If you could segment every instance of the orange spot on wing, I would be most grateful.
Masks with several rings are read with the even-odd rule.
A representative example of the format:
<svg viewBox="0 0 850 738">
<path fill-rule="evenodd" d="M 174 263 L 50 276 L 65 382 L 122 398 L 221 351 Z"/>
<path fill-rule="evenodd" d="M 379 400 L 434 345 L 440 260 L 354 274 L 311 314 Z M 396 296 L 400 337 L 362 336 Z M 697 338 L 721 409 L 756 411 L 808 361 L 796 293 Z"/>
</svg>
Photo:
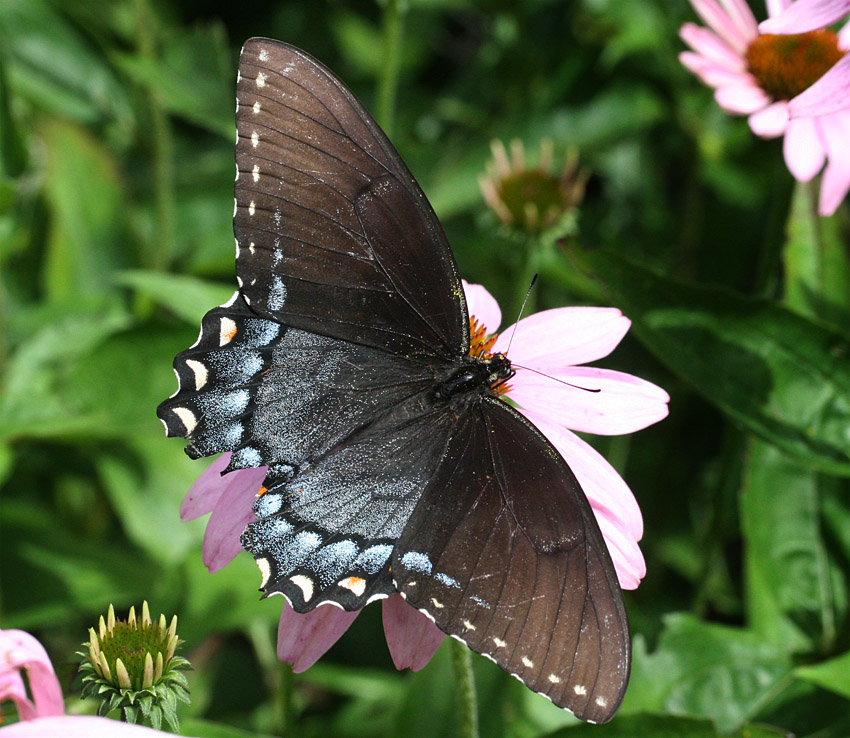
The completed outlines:
<svg viewBox="0 0 850 738">
<path fill-rule="evenodd" d="M 238 332 L 238 327 L 234 324 L 231 329 L 227 331 L 223 334 L 228 340 L 232 340 Z"/>
<path fill-rule="evenodd" d="M 257 493 L 256 494 L 257 496 L 261 496 L 267 492 L 268 490 L 265 486 L 261 485 L 261 486 Z"/>
</svg>

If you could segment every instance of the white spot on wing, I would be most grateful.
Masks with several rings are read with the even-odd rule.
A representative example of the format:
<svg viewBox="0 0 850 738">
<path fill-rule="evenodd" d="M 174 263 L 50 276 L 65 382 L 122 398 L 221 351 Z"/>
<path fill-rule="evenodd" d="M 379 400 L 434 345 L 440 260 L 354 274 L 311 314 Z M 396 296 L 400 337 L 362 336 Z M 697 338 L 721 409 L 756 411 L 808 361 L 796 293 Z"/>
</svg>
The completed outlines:
<svg viewBox="0 0 850 738">
<path fill-rule="evenodd" d="M 267 584 L 271 575 L 271 567 L 268 560 L 265 558 L 256 558 L 256 563 L 261 573 L 262 579 L 260 587 L 262 590 Z"/>
<path fill-rule="evenodd" d="M 255 214 L 256 206 L 255 202 L 256 201 L 252 200 L 249 205 L 248 211 L 250 216 L 252 216 Z"/>
<path fill-rule="evenodd" d="M 297 575 L 290 578 L 290 581 L 298 587 L 301 591 L 305 602 L 309 601 L 312 597 L 314 589 L 313 581 L 309 577 L 302 575 Z"/>
<path fill-rule="evenodd" d="M 208 368 L 202 363 L 195 360 L 187 359 L 185 363 L 193 371 L 195 382 L 195 389 L 198 390 L 205 386 L 208 380 Z"/>
<path fill-rule="evenodd" d="M 354 593 L 358 598 L 365 592 L 366 584 L 366 580 L 360 577 L 356 577 L 352 576 L 342 580 L 339 583 L 340 586 Z"/>
<path fill-rule="evenodd" d="M 587 689 L 584 685 L 576 684 L 573 689 L 576 695 L 582 696 L 587 694 Z"/>
<path fill-rule="evenodd" d="M 554 684 L 557 684 L 561 682 L 561 678 L 557 676 L 557 675 L 553 673 L 548 676 L 548 681 Z"/>
<path fill-rule="evenodd" d="M 444 608 L 444 604 L 440 602 L 435 598 L 431 598 L 432 603 L 435 608 L 440 609 Z"/>
<path fill-rule="evenodd" d="M 255 183 L 259 181 L 260 177 L 260 171 L 259 166 L 255 164 L 253 168 L 252 173 L 253 180 Z"/>
<path fill-rule="evenodd" d="M 595 703 L 599 706 L 603 708 L 607 706 L 607 699 L 604 699 L 606 698 L 600 696 L 595 699 Z"/>
<path fill-rule="evenodd" d="M 526 656 L 523 656 L 521 660 L 522 660 L 523 665 L 529 668 L 533 668 L 533 661 Z"/>
<path fill-rule="evenodd" d="M 265 86 L 268 75 L 262 72 L 259 72 L 255 81 L 258 88 L 262 88 Z"/>
<path fill-rule="evenodd" d="M 473 631 L 477 630 L 476 626 L 470 621 L 467 619 L 462 622 L 462 626 L 463 625 L 465 629 Z"/>
<path fill-rule="evenodd" d="M 492 640 L 494 644 L 497 648 L 502 648 L 506 646 L 507 645 L 505 641 L 497 637 L 492 637 Z"/>
<path fill-rule="evenodd" d="M 269 57 L 268 51 L 264 48 L 262 48 L 259 52 L 259 60 L 263 62 L 264 62 L 268 61 Z"/>
<path fill-rule="evenodd" d="M 181 407 L 177 407 L 172 409 L 174 413 L 179 418 L 185 427 L 187 434 L 191 434 L 197 425 L 197 419 L 194 413 L 187 408 Z"/>
<path fill-rule="evenodd" d="M 230 342 L 236 334 L 237 330 L 236 324 L 232 319 L 225 317 L 221 318 L 219 337 L 221 347 Z"/>
<path fill-rule="evenodd" d="M 255 244 L 254 242 L 250 242 L 249 247 L 249 252 L 253 255 L 255 252 Z"/>
<path fill-rule="evenodd" d="M 258 131 L 254 130 L 251 135 L 251 139 L 252 147 L 255 148 L 258 146 L 259 142 L 259 136 Z"/>
<path fill-rule="evenodd" d="M 255 115 L 259 114 L 261 110 L 261 106 L 259 102 L 258 101 L 254 103 L 252 110 Z"/>
</svg>

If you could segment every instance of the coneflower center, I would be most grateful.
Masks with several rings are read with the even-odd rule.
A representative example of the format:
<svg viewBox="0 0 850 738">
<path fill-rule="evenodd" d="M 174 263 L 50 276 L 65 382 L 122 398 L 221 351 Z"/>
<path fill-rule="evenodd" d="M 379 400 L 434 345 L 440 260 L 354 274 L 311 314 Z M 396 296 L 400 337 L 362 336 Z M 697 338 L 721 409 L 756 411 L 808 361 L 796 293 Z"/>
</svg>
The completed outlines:
<svg viewBox="0 0 850 738">
<path fill-rule="evenodd" d="M 747 69 L 758 81 L 762 89 L 776 100 L 789 100 L 802 92 L 819 79 L 845 55 L 839 48 L 837 34 L 828 30 L 819 30 L 801 34 L 778 35 L 768 34 L 757 37 L 749 46 L 746 52 Z"/>
<path fill-rule="evenodd" d="M 470 328 L 470 344 L 469 355 L 483 361 L 493 359 L 494 355 L 491 351 L 498 337 L 498 333 L 488 334 L 485 326 L 478 321 L 474 316 L 470 316 L 469 322 Z M 491 387 L 491 393 L 495 396 L 504 396 L 510 391 L 511 387 L 506 381 L 501 381 Z"/>
</svg>

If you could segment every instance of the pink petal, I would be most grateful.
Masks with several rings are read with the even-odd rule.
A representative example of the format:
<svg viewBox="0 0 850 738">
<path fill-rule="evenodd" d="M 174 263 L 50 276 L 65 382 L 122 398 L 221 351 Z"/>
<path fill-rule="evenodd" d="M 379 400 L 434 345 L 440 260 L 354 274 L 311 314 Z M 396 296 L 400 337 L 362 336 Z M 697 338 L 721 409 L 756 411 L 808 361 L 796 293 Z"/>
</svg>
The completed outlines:
<svg viewBox="0 0 850 738">
<path fill-rule="evenodd" d="M 789 102 L 789 110 L 792 117 L 808 117 L 826 115 L 844 110 L 850 109 L 850 53 L 840 60 L 822 77 L 807 89 Z"/>
<path fill-rule="evenodd" d="M 773 100 L 762 90 L 753 84 L 745 84 L 741 85 L 730 85 L 716 90 L 715 99 L 722 108 L 730 113 L 747 115 L 755 112 L 770 104 Z"/>
<path fill-rule="evenodd" d="M 754 133 L 764 138 L 774 138 L 783 135 L 787 129 L 789 118 L 787 101 L 779 101 L 753 114 L 749 118 L 749 124 Z"/>
<path fill-rule="evenodd" d="M 822 177 L 819 204 L 819 214 L 823 216 L 832 215 L 844 199 L 850 189 L 850 112 L 821 117 L 817 119 L 823 133 L 828 153 L 828 162 Z"/>
<path fill-rule="evenodd" d="M 603 435 L 616 435 L 634 432 L 655 423 L 667 416 L 669 397 L 665 391 L 653 384 L 632 375 L 611 370 L 588 367 L 573 367 L 548 377 L 519 370 L 511 382 L 509 397 L 524 409 L 532 411 L 563 427 L 579 431 Z"/>
<path fill-rule="evenodd" d="M 766 5 L 769 17 L 773 17 L 777 15 L 791 4 L 791 0 L 766 0 Z"/>
<path fill-rule="evenodd" d="M 10 700 L 14 702 L 20 720 L 32 720 L 38 717 L 36 706 L 30 701 L 25 684 L 20 672 L 16 669 L 13 669 L 0 673 L 0 704 L 5 701 Z"/>
<path fill-rule="evenodd" d="M 733 51 L 726 43 L 722 41 L 711 31 L 692 23 L 685 23 L 680 30 L 679 35 L 695 52 L 729 71 L 736 72 L 745 72 L 747 67 L 744 59 Z"/>
<path fill-rule="evenodd" d="M 12 673 L 19 674 L 18 670 L 22 669 L 26 671 L 32 697 L 32 703 L 27 700 L 23 707 L 30 717 L 46 717 L 64 714 L 64 702 L 61 689 L 48 655 L 38 640 L 25 631 L 10 629 L 0 631 L 0 674 L 5 675 Z M 3 687 L 17 690 L 17 681 L 14 677 L 10 680 L 3 679 Z M 33 702 L 35 715 L 29 712 Z M 10 698 L 15 699 L 14 694 L 10 693 Z"/>
<path fill-rule="evenodd" d="M 850 21 L 842 27 L 838 33 L 838 43 L 839 49 L 846 52 L 850 50 Z"/>
<path fill-rule="evenodd" d="M 173 735 L 142 726 L 120 722 L 109 718 L 89 716 L 63 716 L 61 717 L 50 717 L 17 723 L 2 727 L 2 738 L 153 738 Z"/>
<path fill-rule="evenodd" d="M 826 152 L 813 119 L 809 118 L 799 118 L 790 120 L 783 144 L 784 158 L 791 174 L 799 181 L 806 182 L 813 178 L 823 166 L 825 160 Z"/>
<path fill-rule="evenodd" d="M 645 574 L 645 562 L 637 543 L 643 535 L 643 524 L 640 510 L 631 491 L 617 472 L 595 449 L 574 434 L 567 431 L 538 414 L 522 411 L 559 451 L 575 475 L 593 510 L 613 560 L 621 586 L 626 589 L 635 589 Z"/>
<path fill-rule="evenodd" d="M 222 478 L 227 485 L 215 506 L 205 531 L 202 558 L 205 565 L 212 572 L 218 571 L 231 561 L 242 549 L 240 538 L 247 524 L 254 521 L 253 504 L 266 474 L 266 467 L 234 470 Z"/>
<path fill-rule="evenodd" d="M 211 512 L 228 483 L 222 479 L 221 473 L 229 464 L 231 453 L 227 452 L 216 459 L 203 471 L 188 491 L 181 505 L 180 514 L 181 520 L 185 522 Z"/>
<path fill-rule="evenodd" d="M 315 609 L 305 614 L 296 613 L 287 601 L 283 608 L 279 624 L 277 653 L 280 660 L 292 665 L 293 672 L 300 673 L 312 666 L 345 632 L 356 618 L 360 611 L 347 612 L 331 604 L 320 605 Z"/>
<path fill-rule="evenodd" d="M 720 0 L 721 5 L 725 8 L 730 18 L 743 37 L 750 41 L 754 40 L 758 35 L 758 24 L 750 8 L 744 0 Z"/>
<path fill-rule="evenodd" d="M 399 670 L 409 668 L 413 671 L 419 671 L 428 663 L 445 638 L 445 634 L 426 616 L 411 606 L 399 595 L 394 595 L 383 600 L 382 606 L 383 624 L 386 641 L 395 667 Z"/>
<path fill-rule="evenodd" d="M 692 52 L 685 51 L 679 54 L 679 60 L 686 68 L 694 74 L 706 85 L 713 88 L 735 86 L 753 86 L 754 82 L 752 76 L 745 72 L 731 71 L 715 62 Z"/>
<path fill-rule="evenodd" d="M 778 15 L 762 22 L 759 26 L 759 31 L 764 34 L 781 33 L 801 33 L 822 28 L 838 21 L 850 14 L 850 0 L 796 0 L 788 8 Z"/>
<path fill-rule="evenodd" d="M 467 303 L 467 308 L 470 315 L 475 317 L 480 323 L 485 326 L 488 333 L 493 333 L 497 332 L 502 320 L 501 311 L 497 301 L 484 286 L 477 284 L 471 284 L 463 280 L 462 282 Z"/>
<path fill-rule="evenodd" d="M 520 365 L 539 370 L 564 367 L 596 360 L 608 355 L 619 343 L 630 327 L 630 321 L 614 308 L 578 307 L 565 307 L 542 311 L 520 320 L 514 331 L 512 327 L 501 332 L 494 346 L 494 351 L 507 351 L 507 343 L 511 342 L 510 359 Z"/>
<path fill-rule="evenodd" d="M 754 35 L 746 35 L 736 24 L 726 11 L 714 0 L 691 0 L 692 5 L 697 13 L 708 26 L 737 53 L 743 55 Z"/>
</svg>

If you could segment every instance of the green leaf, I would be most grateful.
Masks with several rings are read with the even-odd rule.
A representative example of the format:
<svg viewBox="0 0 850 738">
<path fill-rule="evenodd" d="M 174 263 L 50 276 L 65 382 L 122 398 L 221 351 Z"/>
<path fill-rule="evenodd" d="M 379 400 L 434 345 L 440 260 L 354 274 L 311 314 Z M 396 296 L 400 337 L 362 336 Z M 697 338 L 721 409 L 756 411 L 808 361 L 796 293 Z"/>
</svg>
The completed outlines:
<svg viewBox="0 0 850 738">
<path fill-rule="evenodd" d="M 274 738 L 271 735 L 245 731 L 228 725 L 199 719 L 190 718 L 182 720 L 182 732 L 186 735 L 190 735 L 196 738 Z"/>
<path fill-rule="evenodd" d="M 765 639 L 790 652 L 811 651 L 829 647 L 836 636 L 836 612 L 827 552 L 822 533 L 819 485 L 821 475 L 792 461 L 776 447 L 754 439 L 750 444 L 741 500 L 741 518 L 745 543 L 746 591 L 748 617 L 751 627 Z"/>
<path fill-rule="evenodd" d="M 230 287 L 188 276 L 175 275 L 143 270 L 125 270 L 116 276 L 116 283 L 134 288 L 137 292 L 146 295 L 192 325 L 198 325 L 205 312 L 225 302 L 233 293 L 236 287 Z"/>
<path fill-rule="evenodd" d="M 665 627 L 654 653 L 647 654 L 642 639 L 635 638 L 635 655 L 630 684 L 621 710 L 622 714 L 650 711 L 712 719 L 719 729 L 725 732 L 735 730 L 757 714 L 774 689 L 786 680 L 791 671 L 790 659 L 784 650 L 750 632 L 737 628 L 705 623 L 688 614 L 672 614 L 664 618 Z"/>
<path fill-rule="evenodd" d="M 571 250 L 567 257 L 585 273 L 595 276 L 611 301 L 633 321 L 633 333 L 671 369 L 737 422 L 811 467 L 836 474 L 850 476 L 850 444 L 847 437 L 850 415 L 850 342 L 844 334 L 768 301 L 743 297 L 728 290 L 670 279 L 606 251 Z M 546 264 L 548 276 L 561 280 L 561 271 L 569 271 L 559 261 Z"/>
<path fill-rule="evenodd" d="M 45 194 L 52 213 L 43 279 L 46 292 L 51 300 L 71 299 L 77 296 L 91 296 L 112 289 L 111 275 L 114 270 L 130 262 L 131 256 L 127 248 L 116 248 L 116 244 L 128 242 L 124 226 L 127 206 L 115 159 L 104 143 L 72 124 L 54 119 L 42 126 L 47 158 Z"/>
<path fill-rule="evenodd" d="M 794 674 L 800 678 L 830 690 L 850 699 L 850 650 L 839 656 L 819 664 L 796 667 Z"/>
<path fill-rule="evenodd" d="M 548 735 L 544 738 L 635 738 L 771 738 L 790 737 L 789 733 L 767 726 L 747 725 L 732 733 L 721 732 L 709 721 L 691 718 L 666 715 L 639 714 L 619 716 L 606 725 L 589 725 L 585 724 L 574 727 L 561 729 Z"/>
</svg>

